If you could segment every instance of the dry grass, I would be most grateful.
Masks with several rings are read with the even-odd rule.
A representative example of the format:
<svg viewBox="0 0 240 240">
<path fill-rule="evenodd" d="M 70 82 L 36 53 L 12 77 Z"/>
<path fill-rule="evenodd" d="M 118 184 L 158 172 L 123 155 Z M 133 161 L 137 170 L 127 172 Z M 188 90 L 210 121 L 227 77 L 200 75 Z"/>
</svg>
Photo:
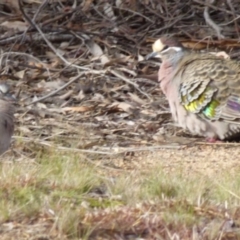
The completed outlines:
<svg viewBox="0 0 240 240">
<path fill-rule="evenodd" d="M 34 239 L 67 239 L 71 238 L 92 239 L 121 239 L 142 237 L 146 239 L 175 239 L 174 236 L 183 239 L 228 239 L 229 235 L 237 237 L 240 199 L 240 178 L 238 173 L 240 169 L 237 161 L 231 159 L 234 148 L 205 146 L 205 155 L 210 157 L 208 161 L 195 153 L 199 150 L 200 146 L 177 150 L 163 150 L 156 152 L 136 155 L 127 160 L 120 157 L 104 160 L 86 161 L 86 155 L 47 149 L 34 160 L 15 159 L 15 161 L 9 160 L 7 155 L 2 161 L 0 167 L 0 219 L 2 224 L 0 233 L 1 239 L 9 239 L 14 238 L 21 239 L 35 237 Z M 215 152 L 229 159 L 229 165 L 223 166 L 221 170 L 215 167 L 215 163 L 210 154 Z M 105 162 L 111 161 L 115 166 L 124 161 L 128 161 L 120 168 L 106 167 Z M 203 167 L 207 163 L 212 166 L 212 171 L 206 172 L 197 161 L 201 161 Z"/>
</svg>

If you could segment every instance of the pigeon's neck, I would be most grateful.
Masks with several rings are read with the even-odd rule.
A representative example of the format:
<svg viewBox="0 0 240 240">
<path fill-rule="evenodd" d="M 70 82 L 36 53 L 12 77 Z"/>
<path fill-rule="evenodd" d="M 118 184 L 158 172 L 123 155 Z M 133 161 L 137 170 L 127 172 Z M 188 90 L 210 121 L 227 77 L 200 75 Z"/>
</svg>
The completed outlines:
<svg viewBox="0 0 240 240">
<path fill-rule="evenodd" d="M 167 89 L 171 79 L 171 74 L 173 69 L 171 64 L 168 63 L 170 62 L 164 61 L 163 61 L 159 70 L 159 79 L 158 79 L 160 83 L 160 86 L 164 94 L 167 95 Z"/>
<path fill-rule="evenodd" d="M 168 90 L 170 86 L 169 86 L 171 83 L 173 75 L 178 66 L 181 61 L 181 60 L 184 55 L 184 51 L 181 51 L 174 54 L 175 55 L 170 55 L 162 59 L 162 63 L 159 72 L 159 78 L 160 86 L 162 90 L 165 95 L 168 95 Z"/>
<path fill-rule="evenodd" d="M 174 68 L 172 69 L 175 69 L 183 57 L 188 51 L 184 49 L 180 50 L 182 51 L 175 52 L 171 54 L 164 56 L 162 60 L 164 61 L 162 62 L 166 62 Z"/>
</svg>

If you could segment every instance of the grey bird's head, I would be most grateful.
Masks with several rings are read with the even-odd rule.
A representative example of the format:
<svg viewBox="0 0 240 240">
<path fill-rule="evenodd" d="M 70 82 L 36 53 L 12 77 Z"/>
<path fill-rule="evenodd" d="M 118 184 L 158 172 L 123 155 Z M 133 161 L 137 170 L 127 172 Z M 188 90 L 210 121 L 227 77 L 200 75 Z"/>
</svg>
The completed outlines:
<svg viewBox="0 0 240 240">
<path fill-rule="evenodd" d="M 182 56 L 182 53 L 183 55 L 185 49 L 183 45 L 177 40 L 175 38 L 161 37 L 154 42 L 152 46 L 153 52 L 149 54 L 146 56 L 146 60 L 148 60 L 151 58 L 159 58 L 163 60 L 166 59 L 171 59 L 179 57 L 177 56 Z"/>
<path fill-rule="evenodd" d="M 15 102 L 16 100 L 15 95 L 14 97 L 11 93 L 10 95 L 10 87 L 7 83 L 3 82 L 1 83 L 0 84 L 0 99 L 6 101 L 11 102 Z"/>
</svg>

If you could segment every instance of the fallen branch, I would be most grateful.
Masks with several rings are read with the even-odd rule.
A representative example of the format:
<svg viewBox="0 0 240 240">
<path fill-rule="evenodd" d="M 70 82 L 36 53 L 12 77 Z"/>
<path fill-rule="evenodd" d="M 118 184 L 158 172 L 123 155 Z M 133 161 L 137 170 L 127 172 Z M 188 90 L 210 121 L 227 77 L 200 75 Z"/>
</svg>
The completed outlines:
<svg viewBox="0 0 240 240">
<path fill-rule="evenodd" d="M 204 16 L 206 23 L 210 26 L 216 31 L 218 38 L 219 39 L 223 39 L 225 38 L 221 33 L 221 29 L 222 31 L 221 27 L 220 27 L 210 18 L 209 11 L 208 13 L 209 7 L 207 6 L 205 6 L 204 12 Z M 211 4 L 212 4 L 216 1 L 214 0 L 205 0 L 207 1 Z"/>
</svg>

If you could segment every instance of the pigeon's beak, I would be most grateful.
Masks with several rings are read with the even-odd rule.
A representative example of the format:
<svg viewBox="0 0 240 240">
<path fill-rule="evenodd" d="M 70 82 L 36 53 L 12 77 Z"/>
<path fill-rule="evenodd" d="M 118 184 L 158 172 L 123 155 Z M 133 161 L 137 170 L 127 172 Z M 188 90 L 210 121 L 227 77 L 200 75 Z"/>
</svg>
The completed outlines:
<svg viewBox="0 0 240 240">
<path fill-rule="evenodd" d="M 158 52 L 153 52 L 149 54 L 144 58 L 147 60 L 151 59 L 152 58 L 161 58 L 161 54 Z"/>
</svg>

